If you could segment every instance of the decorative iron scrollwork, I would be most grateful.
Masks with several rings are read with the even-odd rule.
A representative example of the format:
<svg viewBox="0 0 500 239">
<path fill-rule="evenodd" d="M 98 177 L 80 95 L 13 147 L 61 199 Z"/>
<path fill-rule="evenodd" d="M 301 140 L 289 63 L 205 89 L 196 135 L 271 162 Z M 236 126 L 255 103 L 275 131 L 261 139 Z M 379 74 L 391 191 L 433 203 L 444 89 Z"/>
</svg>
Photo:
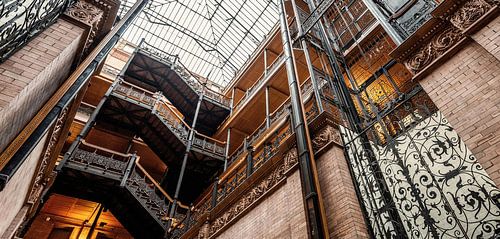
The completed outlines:
<svg viewBox="0 0 500 239">
<path fill-rule="evenodd" d="M 4 61 L 23 45 L 49 26 L 61 15 L 72 2 L 71 0 L 49 0 L 45 1 L 29 0 L 7 0 L 0 2 L 0 62 Z"/>
</svg>

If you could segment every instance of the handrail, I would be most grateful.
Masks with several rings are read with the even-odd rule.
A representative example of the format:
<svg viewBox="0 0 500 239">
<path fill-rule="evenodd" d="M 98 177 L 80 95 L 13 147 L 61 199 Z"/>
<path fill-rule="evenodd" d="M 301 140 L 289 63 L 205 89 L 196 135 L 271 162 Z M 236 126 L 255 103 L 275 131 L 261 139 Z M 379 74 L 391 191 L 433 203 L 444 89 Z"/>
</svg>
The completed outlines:
<svg viewBox="0 0 500 239">
<path fill-rule="evenodd" d="M 133 154 L 127 153 L 129 154 L 125 154 L 120 152 L 105 148 L 102 147 L 91 143 L 86 142 L 84 139 L 81 139 L 80 142 L 82 144 L 89 147 L 97 149 L 102 151 L 107 152 L 111 154 L 117 155 L 125 158 L 133 156 Z"/>
<path fill-rule="evenodd" d="M 192 129 L 192 127 L 186 123 L 181 115 L 179 115 L 167 101 L 166 97 L 160 92 L 153 93 L 153 92 L 120 79 L 120 84 L 117 84 L 115 89 L 120 86 L 129 89 L 134 90 L 135 92 L 144 94 L 151 98 L 151 100 L 156 100 L 155 102 L 151 101 L 150 106 L 157 109 L 159 107 L 168 111 L 164 113 L 170 114 L 177 119 L 177 121 L 183 125 L 188 131 Z M 204 134 L 198 132 L 194 130 L 196 134 L 207 140 L 216 144 L 222 145 L 226 145 L 227 142 L 218 140 Z M 111 91 L 114 92 L 118 92 L 118 94 L 123 95 L 123 92 L 116 90 Z M 157 113 L 160 117 L 164 117 L 161 113 Z M 125 97 L 129 97 L 127 94 Z"/>
<path fill-rule="evenodd" d="M 282 51 L 276 58 L 264 72 L 258 77 L 257 81 L 253 82 L 255 83 L 247 89 L 245 95 L 239 100 L 237 104 L 233 106 L 233 112 L 240 108 L 241 106 L 253 97 L 249 98 L 250 96 L 254 94 L 256 89 L 265 82 L 266 79 L 270 79 L 270 75 L 266 74 L 266 71 L 271 71 L 282 64 L 278 64 L 278 62 L 284 59 L 284 55 Z"/>
<path fill-rule="evenodd" d="M 130 153 L 125 154 L 111 149 L 106 148 L 90 143 L 87 142 L 83 139 L 79 140 L 81 144 L 101 151 L 127 158 L 131 157 L 135 155 L 137 157 L 135 163 L 136 165 L 142 172 L 158 189 L 172 204 L 174 200 L 168 195 L 168 194 L 152 176 L 145 169 L 140 163 L 141 156 Z M 181 208 L 188 209 L 189 207 L 185 205 L 178 201 L 177 202 L 177 203 Z"/>
<path fill-rule="evenodd" d="M 136 89 L 138 89 L 145 92 L 146 93 L 153 95 L 155 94 L 155 93 L 139 86 L 133 84 L 127 81 L 122 77 L 124 76 L 118 76 L 119 80 L 119 84 L 124 84 Z"/>
<path fill-rule="evenodd" d="M 137 158 L 135 162 L 136 165 L 142 172 L 154 185 L 172 204 L 174 201 L 168 194 L 159 184 L 144 168 L 139 162 L 140 161 L 140 157 L 138 155 Z M 189 207 L 183 204 L 179 201 L 176 201 L 176 202 L 180 207 L 185 209 L 189 209 Z"/>
<path fill-rule="evenodd" d="M 196 84 L 194 91 L 200 91 L 197 93 L 204 93 L 209 92 L 208 98 L 213 99 L 215 98 L 209 96 L 213 95 L 216 97 L 218 102 L 226 106 L 229 106 L 229 98 L 223 94 L 215 91 L 207 87 L 205 83 L 200 82 L 199 77 L 191 72 L 180 60 L 178 55 L 173 55 L 163 51 L 148 43 L 144 41 L 140 44 L 145 44 L 147 48 L 139 46 L 139 48 L 151 54 L 162 54 L 168 57 L 172 57 L 174 59 L 167 64 L 171 64 L 174 67 L 179 65 L 182 69 L 182 73 L 187 73 L 191 77 L 196 80 L 192 82 Z M 182 78 L 184 75 L 179 74 Z M 161 58 L 164 59 L 165 57 Z"/>
<path fill-rule="evenodd" d="M 281 104 L 270 114 L 270 118 L 273 118 L 279 111 L 283 110 L 283 107 L 288 104 L 289 104 L 290 98 L 291 97 L 286 97 L 288 98 L 284 100 L 282 104 Z M 252 138 L 256 132 L 257 133 L 258 133 L 261 127 L 266 124 L 266 120 L 268 119 L 264 119 L 264 120 L 248 137 L 248 138 Z M 300 86 L 301 89 L 305 86 L 311 82 L 310 77 L 304 81 Z M 227 158 L 232 158 L 237 152 L 239 150 L 236 150 L 232 152 L 232 154 Z M 243 146 L 244 144 L 244 142 L 237 147 L 237 149 Z M 274 120 L 276 119 L 271 119 Z"/>
</svg>

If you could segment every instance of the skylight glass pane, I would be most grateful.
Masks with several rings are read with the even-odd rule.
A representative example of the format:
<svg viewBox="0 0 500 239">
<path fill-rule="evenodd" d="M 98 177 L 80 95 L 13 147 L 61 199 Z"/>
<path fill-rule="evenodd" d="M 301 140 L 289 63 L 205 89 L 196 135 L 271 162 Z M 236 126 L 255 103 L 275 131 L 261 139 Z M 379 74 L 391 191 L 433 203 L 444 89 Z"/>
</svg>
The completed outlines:
<svg viewBox="0 0 500 239">
<path fill-rule="evenodd" d="M 276 8 L 276 0 L 153 0 L 139 16 L 123 37 L 128 41 L 138 45 L 143 37 L 147 43 L 173 55 L 179 55 L 180 60 L 189 70 L 210 80 L 223 87 L 229 83 L 268 34 L 278 20 L 278 14 Z M 130 7 L 134 4 L 135 0 L 124 0 L 119 13 L 122 17 Z"/>
</svg>

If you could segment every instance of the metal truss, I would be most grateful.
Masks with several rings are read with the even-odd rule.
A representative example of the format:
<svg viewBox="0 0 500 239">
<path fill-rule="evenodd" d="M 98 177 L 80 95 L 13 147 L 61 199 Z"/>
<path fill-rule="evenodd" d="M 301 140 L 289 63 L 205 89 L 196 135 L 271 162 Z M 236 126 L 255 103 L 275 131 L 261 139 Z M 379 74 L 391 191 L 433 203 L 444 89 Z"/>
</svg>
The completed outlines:
<svg viewBox="0 0 500 239">
<path fill-rule="evenodd" d="M 138 44 L 142 38 L 155 47 L 174 55 L 178 55 L 181 61 L 191 71 L 214 82 L 222 90 L 233 78 L 249 59 L 252 54 L 258 47 L 278 21 L 278 15 L 275 0 L 269 0 L 174 0 L 156 0 L 151 2 L 134 23 L 124 37 L 128 41 Z M 130 0 L 125 0 L 119 12 L 120 17 L 133 4 Z"/>
</svg>

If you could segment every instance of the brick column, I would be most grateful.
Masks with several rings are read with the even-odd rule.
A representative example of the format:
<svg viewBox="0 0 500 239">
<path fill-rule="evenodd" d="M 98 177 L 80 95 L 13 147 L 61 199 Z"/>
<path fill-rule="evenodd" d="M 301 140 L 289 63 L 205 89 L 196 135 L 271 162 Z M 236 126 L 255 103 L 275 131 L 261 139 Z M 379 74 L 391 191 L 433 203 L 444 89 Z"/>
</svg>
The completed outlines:
<svg viewBox="0 0 500 239">
<path fill-rule="evenodd" d="M 67 76 L 80 43 L 84 30 L 64 20 L 60 19 L 59 20 L 37 36 L 21 49 L 14 54 L 6 61 L 0 65 L 0 136 L 0 152 L 2 152 L 11 141 L 37 112 L 58 87 Z"/>
<path fill-rule="evenodd" d="M 364 238 L 369 238 L 367 228 L 356 194 L 354 186 L 349 170 L 347 161 L 344 156 L 343 149 L 340 145 L 340 132 L 333 126 L 328 125 L 318 132 L 313 142 L 316 148 L 323 152 L 317 159 L 317 166 L 318 174 L 327 216 L 328 227 L 330 234 L 330 238 L 336 239 L 341 238 L 349 239 Z"/>
<path fill-rule="evenodd" d="M 439 109 L 447 118 L 479 162 L 496 184 L 500 187 L 500 99 L 499 95 L 500 83 L 500 60 L 496 58 L 476 42 L 471 42 L 464 47 L 454 56 L 429 75 L 419 82 Z"/>
</svg>

